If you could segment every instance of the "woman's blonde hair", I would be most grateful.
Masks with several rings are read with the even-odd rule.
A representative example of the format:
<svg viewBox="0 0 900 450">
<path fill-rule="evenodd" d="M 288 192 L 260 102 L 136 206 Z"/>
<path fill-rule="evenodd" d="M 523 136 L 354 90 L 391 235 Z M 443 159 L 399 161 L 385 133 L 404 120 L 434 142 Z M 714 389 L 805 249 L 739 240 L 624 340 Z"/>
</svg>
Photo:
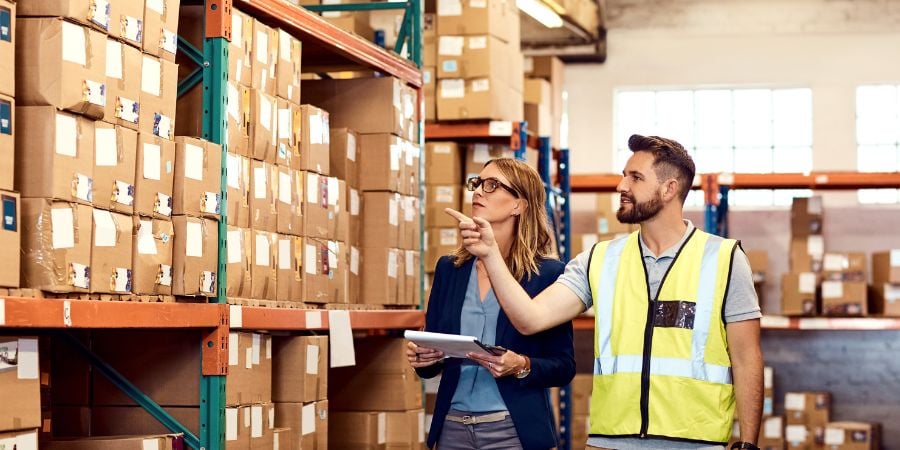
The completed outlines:
<svg viewBox="0 0 900 450">
<path fill-rule="evenodd" d="M 532 274 L 538 274 L 538 259 L 554 258 L 548 218 L 545 207 L 546 197 L 545 187 L 537 171 L 522 161 L 509 158 L 499 158 L 488 161 L 485 166 L 494 165 L 509 182 L 511 186 L 527 203 L 526 209 L 516 218 L 513 242 L 506 263 L 511 273 L 517 280 L 530 279 Z M 461 245 L 453 254 L 455 267 L 459 267 L 473 256 Z"/>
</svg>

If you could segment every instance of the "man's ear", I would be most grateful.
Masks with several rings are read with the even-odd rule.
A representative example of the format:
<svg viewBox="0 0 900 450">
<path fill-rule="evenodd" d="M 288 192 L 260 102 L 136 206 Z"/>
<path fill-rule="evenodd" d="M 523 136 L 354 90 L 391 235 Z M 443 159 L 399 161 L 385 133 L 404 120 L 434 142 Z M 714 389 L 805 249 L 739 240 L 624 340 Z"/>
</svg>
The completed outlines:
<svg viewBox="0 0 900 450">
<path fill-rule="evenodd" d="M 679 196 L 680 190 L 680 184 L 676 178 L 669 178 L 663 185 L 663 190 L 662 195 L 663 199 L 667 202 Z"/>
</svg>

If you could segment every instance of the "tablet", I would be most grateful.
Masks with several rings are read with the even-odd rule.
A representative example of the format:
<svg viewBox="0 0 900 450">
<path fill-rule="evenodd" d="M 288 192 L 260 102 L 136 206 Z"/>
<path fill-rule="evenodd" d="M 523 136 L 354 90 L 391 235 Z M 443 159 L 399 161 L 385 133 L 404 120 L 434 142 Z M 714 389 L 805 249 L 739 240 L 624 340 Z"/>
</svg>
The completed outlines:
<svg viewBox="0 0 900 450">
<path fill-rule="evenodd" d="M 502 347 L 484 344 L 480 342 L 476 337 L 469 336 L 408 330 L 404 332 L 404 338 L 413 342 L 422 347 L 431 348 L 443 352 L 445 357 L 466 358 L 468 353 L 487 353 L 496 356 L 502 355 L 507 350 Z"/>
</svg>

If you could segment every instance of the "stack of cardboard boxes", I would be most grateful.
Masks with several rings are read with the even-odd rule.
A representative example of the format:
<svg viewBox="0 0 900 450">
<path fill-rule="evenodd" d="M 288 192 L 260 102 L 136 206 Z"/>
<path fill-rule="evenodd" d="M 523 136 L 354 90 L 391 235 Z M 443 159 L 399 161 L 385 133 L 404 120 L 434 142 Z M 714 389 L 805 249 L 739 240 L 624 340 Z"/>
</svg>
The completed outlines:
<svg viewBox="0 0 900 450">
<path fill-rule="evenodd" d="M 463 192 L 467 192 L 461 183 L 462 175 L 460 148 L 456 142 L 430 142 L 426 144 L 425 167 L 425 224 L 426 228 L 425 270 L 430 273 L 434 272 L 438 259 L 442 256 L 453 252 L 460 244 L 458 228 L 458 221 L 444 212 L 444 208 L 451 208 L 461 212 Z"/>
<path fill-rule="evenodd" d="M 16 23 L 16 4 L 8 0 L 0 0 L 0 64 L 0 203 L 2 203 L 2 225 L 0 225 L 0 258 L 6 262 L 0 269 L 0 288 L 18 288 L 20 281 L 20 269 L 19 260 L 20 246 L 19 195 L 14 191 L 15 153 L 15 114 L 16 110 L 15 85 Z"/>
<path fill-rule="evenodd" d="M 589 432 L 589 418 L 590 402 L 593 385 L 593 376 L 590 374 L 576 374 L 569 386 L 570 391 L 571 405 L 570 448 L 573 450 L 583 450 L 587 443 Z"/>
<path fill-rule="evenodd" d="M 770 367 L 764 367 L 764 390 L 762 420 L 757 445 L 761 450 L 783 450 L 785 447 L 784 432 L 784 416 L 780 415 L 774 415 L 774 370 Z M 741 441 L 740 428 L 740 420 L 735 411 L 734 425 L 731 443 Z"/>
<path fill-rule="evenodd" d="M 825 429 L 825 435 L 824 442 L 825 446 L 831 450 L 877 450 L 882 448 L 881 443 L 881 425 L 877 423 L 855 422 L 830 422 Z"/>
<path fill-rule="evenodd" d="M 280 336 L 274 338 L 272 392 L 275 409 L 275 426 L 279 429 L 288 429 L 275 448 L 322 450 L 328 450 L 328 402 L 327 398 L 328 382 L 328 336 Z"/>
<path fill-rule="evenodd" d="M 816 299 L 817 289 L 820 279 L 825 248 L 823 233 L 824 216 L 821 197 L 815 196 L 808 198 L 795 198 L 791 210 L 790 272 L 782 276 L 782 299 L 781 308 L 782 314 L 812 316 L 819 312 Z"/>
<path fill-rule="evenodd" d="M 821 391 L 817 392 L 786 392 L 784 404 L 786 420 L 785 437 L 789 450 L 809 450 L 820 448 L 824 445 L 825 429 L 830 420 L 832 398 L 829 392 Z"/>
<path fill-rule="evenodd" d="M 425 438 L 425 412 L 422 406 L 422 384 L 405 357 L 406 341 L 402 339 L 382 338 L 368 338 L 356 341 L 357 366 L 334 370 L 331 375 L 333 388 L 329 394 L 331 411 L 329 429 L 330 449 L 423 449 Z"/>
<path fill-rule="evenodd" d="M 764 294 L 766 278 L 768 270 L 768 254 L 766 251 L 756 250 L 746 250 L 746 255 L 750 264 L 755 291 L 756 291 L 760 306 L 763 307 Z"/>
<path fill-rule="evenodd" d="M 38 429 L 42 427 L 41 388 L 38 339 L 33 337 L 2 336 L 0 340 L 0 353 L 4 356 L 0 365 L 0 396 L 3 400 L 0 404 L 0 446 L 4 445 L 8 448 L 37 449 Z"/>
<path fill-rule="evenodd" d="M 564 64 L 559 58 L 552 56 L 526 57 L 524 61 L 525 89 L 525 119 L 528 123 L 528 129 L 534 132 L 539 136 L 550 136 L 552 148 L 562 148 L 562 122 L 565 111 L 564 94 Z M 549 88 L 549 99 L 547 92 Z"/>
<path fill-rule="evenodd" d="M 590 233 L 576 234 L 572 236 L 571 251 L 573 258 L 584 251 L 590 251 L 595 243 L 614 239 L 625 236 L 630 233 L 639 229 L 639 225 L 628 224 L 624 224 L 618 221 L 616 214 L 619 207 L 619 194 L 596 194 L 596 221 L 597 227 L 595 233 Z"/>
<path fill-rule="evenodd" d="M 880 252 L 874 253 L 872 257 L 873 275 L 873 290 L 872 313 L 888 316 L 900 316 L 900 250 L 895 249 L 885 252 Z"/>
</svg>

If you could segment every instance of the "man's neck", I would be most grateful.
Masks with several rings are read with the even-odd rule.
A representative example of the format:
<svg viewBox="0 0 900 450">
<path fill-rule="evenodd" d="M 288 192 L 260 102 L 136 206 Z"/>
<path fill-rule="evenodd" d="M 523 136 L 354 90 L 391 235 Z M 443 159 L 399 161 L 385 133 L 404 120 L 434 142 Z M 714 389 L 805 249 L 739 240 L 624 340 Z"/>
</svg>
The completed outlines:
<svg viewBox="0 0 900 450">
<path fill-rule="evenodd" d="M 679 242 L 687 230 L 687 226 L 683 219 L 680 209 L 677 211 L 662 211 L 655 217 L 648 221 L 641 223 L 641 237 L 644 243 L 654 255 L 658 256 Z"/>
</svg>

